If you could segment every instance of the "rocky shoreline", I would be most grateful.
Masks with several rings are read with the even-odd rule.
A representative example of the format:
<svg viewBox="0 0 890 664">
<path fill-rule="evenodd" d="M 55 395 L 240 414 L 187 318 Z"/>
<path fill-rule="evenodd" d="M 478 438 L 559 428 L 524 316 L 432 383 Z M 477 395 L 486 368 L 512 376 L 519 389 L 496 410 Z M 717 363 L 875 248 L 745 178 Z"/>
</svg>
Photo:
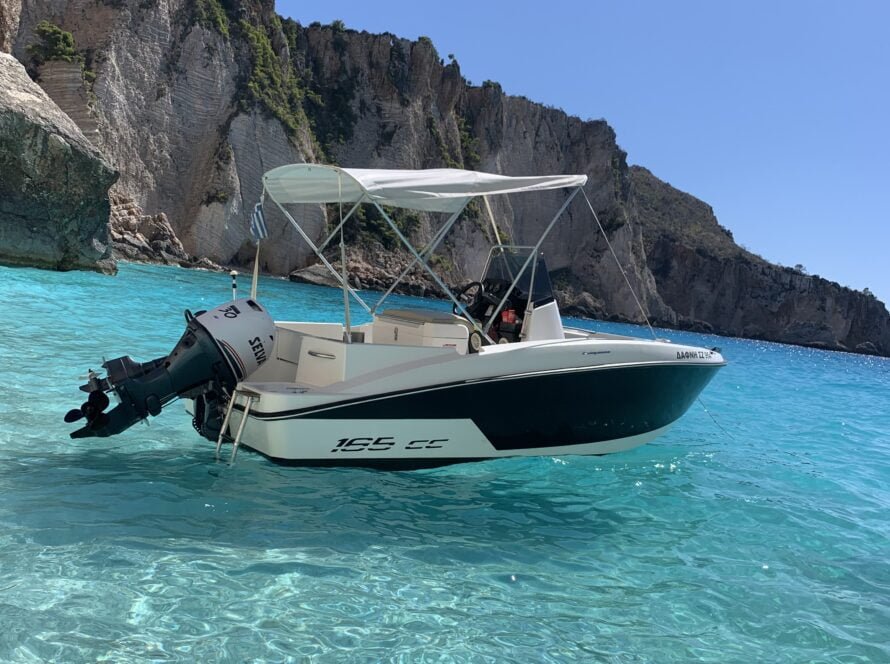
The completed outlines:
<svg viewBox="0 0 890 664">
<path fill-rule="evenodd" d="M 109 233 L 112 243 L 112 255 L 115 260 L 172 265 L 177 265 L 182 267 L 222 271 L 227 269 L 205 257 L 196 257 L 187 253 L 164 213 L 153 215 L 144 214 L 140 206 L 132 200 L 118 194 L 111 194 L 111 213 L 109 223 Z"/>
</svg>

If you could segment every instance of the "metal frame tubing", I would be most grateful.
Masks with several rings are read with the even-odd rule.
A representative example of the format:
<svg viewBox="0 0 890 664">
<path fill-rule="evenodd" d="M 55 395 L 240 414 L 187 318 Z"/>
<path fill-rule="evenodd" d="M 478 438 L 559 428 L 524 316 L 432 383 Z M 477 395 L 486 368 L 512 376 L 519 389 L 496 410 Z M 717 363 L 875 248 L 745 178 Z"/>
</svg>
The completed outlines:
<svg viewBox="0 0 890 664">
<path fill-rule="evenodd" d="M 437 232 L 428 244 L 419 253 L 421 261 L 425 263 L 425 257 L 431 255 L 440 242 L 441 242 L 456 222 L 461 213 L 463 212 L 471 199 L 467 199 L 458 211 L 454 213 Z M 416 256 L 407 267 L 402 272 L 384 294 L 372 308 L 371 313 L 375 313 L 377 310 L 392 293 L 398 284 L 419 261 Z"/>
<path fill-rule="evenodd" d="M 468 313 L 465 307 L 424 260 L 398 228 L 391 218 L 386 213 L 377 201 L 372 201 L 389 225 L 403 244 L 415 258 L 419 262 L 434 281 L 449 298 L 462 314 L 466 317 L 468 321 L 473 321 L 473 325 L 491 344 L 495 341 L 487 334 L 487 330 L 480 329 L 479 326 Z"/>
<path fill-rule="evenodd" d="M 337 271 L 323 255 L 305 232 L 284 207 L 275 200 L 276 205 L 282 212 L 303 238 L 317 256 L 338 281 L 343 288 L 347 289 L 359 304 L 370 314 L 372 310 L 357 293 L 345 282 Z"/>
<path fill-rule="evenodd" d="M 536 258 L 540 248 L 552 229 L 556 222 L 574 198 L 583 188 L 579 186 L 568 196 L 560 208 L 545 229 L 538 241 L 534 246 L 534 250 L 530 254 L 521 268 L 487 323 L 483 329 L 487 336 L 488 331 L 503 307 L 522 275 L 525 271 L 532 260 Z"/>
</svg>

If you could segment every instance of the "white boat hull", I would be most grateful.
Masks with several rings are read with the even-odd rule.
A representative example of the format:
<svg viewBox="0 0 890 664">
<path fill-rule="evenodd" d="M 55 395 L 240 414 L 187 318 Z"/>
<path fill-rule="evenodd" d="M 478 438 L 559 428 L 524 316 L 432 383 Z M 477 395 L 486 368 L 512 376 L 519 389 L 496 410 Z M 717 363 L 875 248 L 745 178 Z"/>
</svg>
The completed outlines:
<svg viewBox="0 0 890 664">
<path fill-rule="evenodd" d="M 297 424 L 292 421 L 263 422 L 250 417 L 243 433 L 244 445 L 276 461 L 300 465 L 338 465 L 411 469 L 514 456 L 600 455 L 624 451 L 644 444 L 663 434 L 670 428 L 671 424 L 645 433 L 617 439 L 584 444 L 571 444 L 498 451 L 471 419 L 396 420 L 386 419 L 339 420 L 302 419 Z M 233 415 L 233 428 L 240 426 L 241 414 Z"/>
<path fill-rule="evenodd" d="M 299 386 L 293 382 L 242 382 L 240 388 L 256 396 L 241 431 L 245 399 L 233 408 L 228 429 L 230 439 L 241 429 L 239 444 L 280 462 L 308 465 L 334 465 L 412 468 L 502 457 L 577 454 L 604 454 L 622 451 L 647 443 L 665 432 L 685 412 L 724 362 L 719 353 L 656 341 L 609 339 L 580 339 L 491 347 L 476 355 L 456 355 L 453 351 L 423 359 L 413 358 L 322 387 Z M 303 358 L 310 350 L 338 356 L 324 360 L 333 365 L 342 359 L 349 364 L 349 354 L 375 352 L 372 346 L 328 341 L 327 345 L 303 347 Z"/>
</svg>

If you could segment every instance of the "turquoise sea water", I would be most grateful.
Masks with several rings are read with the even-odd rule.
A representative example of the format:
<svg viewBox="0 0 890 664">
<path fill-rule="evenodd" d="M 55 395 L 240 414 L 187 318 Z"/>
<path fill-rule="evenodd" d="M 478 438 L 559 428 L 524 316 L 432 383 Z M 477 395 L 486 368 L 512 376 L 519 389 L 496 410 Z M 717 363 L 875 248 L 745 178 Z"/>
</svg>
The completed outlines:
<svg viewBox="0 0 890 664">
<path fill-rule="evenodd" d="M 753 661 L 890 662 L 890 361 L 772 344 L 664 331 L 668 338 L 722 348 L 729 363 L 701 398 L 719 425 L 697 404 L 668 435 L 636 451 L 604 457 L 507 459 L 411 473 L 283 468 L 255 454 L 241 453 L 234 468 L 214 463 L 212 444 L 196 436 L 179 405 L 113 439 L 71 441 L 61 416 L 81 401 L 80 376 L 106 358 L 129 353 L 141 361 L 168 353 L 183 330 L 182 310 L 206 308 L 230 298 L 227 275 L 129 265 L 116 277 L 0 267 L 0 661 L 443 661 L 588 662 Z M 335 290 L 263 280 L 259 297 L 277 318 L 322 320 L 338 314 L 342 296 Z M 575 321 L 600 330 L 627 327 Z"/>
</svg>

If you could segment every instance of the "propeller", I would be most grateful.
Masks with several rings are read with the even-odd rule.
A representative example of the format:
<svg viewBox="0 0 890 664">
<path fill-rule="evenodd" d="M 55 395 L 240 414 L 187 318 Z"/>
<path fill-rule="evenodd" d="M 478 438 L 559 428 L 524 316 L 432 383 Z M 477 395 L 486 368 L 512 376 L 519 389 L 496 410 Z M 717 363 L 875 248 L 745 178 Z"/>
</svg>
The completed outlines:
<svg viewBox="0 0 890 664">
<path fill-rule="evenodd" d="M 109 405 L 110 401 L 106 393 L 102 391 L 98 390 L 91 392 L 88 398 L 88 403 L 100 412 L 104 411 Z"/>
<path fill-rule="evenodd" d="M 80 408 L 71 409 L 65 415 L 63 420 L 67 423 L 72 423 L 77 421 L 82 418 L 86 418 L 89 425 L 103 426 L 108 420 L 108 415 L 103 412 L 108 406 L 110 402 L 108 396 L 102 390 L 93 390 L 89 395 L 87 401 L 82 404 Z"/>
</svg>

